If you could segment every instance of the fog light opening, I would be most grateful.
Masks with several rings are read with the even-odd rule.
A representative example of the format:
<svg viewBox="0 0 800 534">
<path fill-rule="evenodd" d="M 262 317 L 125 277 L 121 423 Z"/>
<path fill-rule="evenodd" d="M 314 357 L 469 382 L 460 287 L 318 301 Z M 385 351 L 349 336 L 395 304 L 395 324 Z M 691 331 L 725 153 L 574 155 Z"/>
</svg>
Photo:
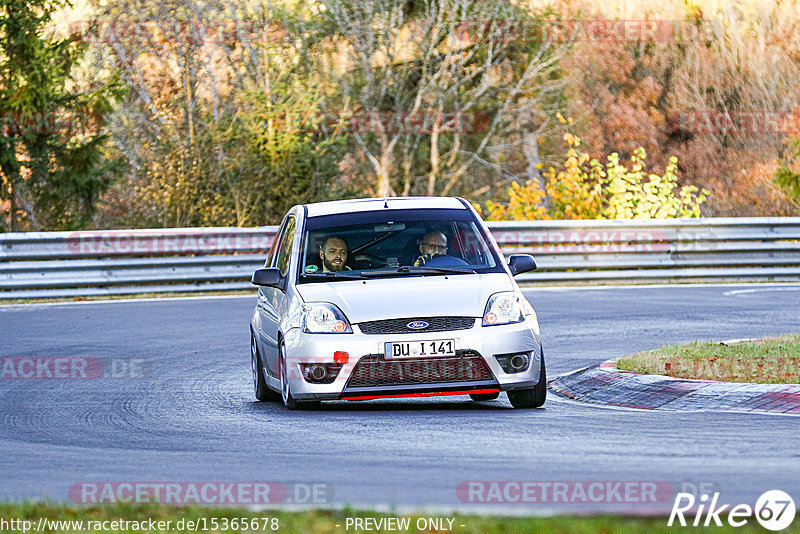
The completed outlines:
<svg viewBox="0 0 800 534">
<path fill-rule="evenodd" d="M 318 364 L 311 366 L 309 373 L 310 377 L 314 380 L 320 381 L 325 379 L 327 375 L 327 370 L 324 365 Z"/>
<path fill-rule="evenodd" d="M 314 384 L 329 384 L 335 381 L 344 364 L 338 363 L 300 363 L 303 378 L 308 382 Z"/>
<path fill-rule="evenodd" d="M 531 353 L 527 352 L 523 353 L 516 353 L 495 355 L 495 357 L 504 372 L 509 374 L 520 373 L 528 369 L 531 361 Z"/>
<path fill-rule="evenodd" d="M 525 369 L 528 365 L 528 359 L 527 355 L 523 354 L 516 354 L 510 357 L 509 363 L 511 367 L 514 371 L 521 371 Z"/>
</svg>

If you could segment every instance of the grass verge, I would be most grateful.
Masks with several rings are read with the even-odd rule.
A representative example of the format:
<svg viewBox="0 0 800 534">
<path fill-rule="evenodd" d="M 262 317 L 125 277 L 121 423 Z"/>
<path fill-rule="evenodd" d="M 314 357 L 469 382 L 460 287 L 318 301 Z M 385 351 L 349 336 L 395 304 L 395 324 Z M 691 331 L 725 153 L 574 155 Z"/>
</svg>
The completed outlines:
<svg viewBox="0 0 800 534">
<path fill-rule="evenodd" d="M 40 518 L 61 521 L 83 521 L 80 529 L 74 524 L 60 528 L 44 528 L 37 532 L 60 533 L 65 532 L 102 534 L 144 532 L 195 532 L 194 528 L 188 528 L 188 520 L 199 524 L 198 532 L 204 532 L 322 533 L 371 532 L 451 532 L 461 534 L 529 533 L 544 532 L 556 534 L 662 533 L 678 531 L 685 532 L 738 533 L 765 532 L 752 517 L 744 527 L 735 528 L 728 525 L 722 516 L 723 527 L 667 527 L 667 517 L 590 516 L 584 517 L 511 517 L 456 515 L 395 515 L 345 509 L 336 511 L 322 510 L 295 512 L 268 510 L 258 512 L 234 508 L 190 506 L 179 507 L 151 504 L 117 504 L 97 506 L 68 506 L 45 503 L 27 503 L 23 504 L 0 504 L 0 518 L 7 520 L 16 519 L 31 521 L 35 530 Z M 409 518 L 409 529 L 385 528 L 355 529 L 352 524 L 347 528 L 347 518 L 400 518 Z M 170 528 L 161 530 L 134 529 L 130 524 L 116 527 L 107 522 L 102 529 L 93 529 L 86 521 L 149 521 L 171 521 Z M 439 529 L 417 524 L 419 518 L 454 519 L 451 527 Z M 796 521 L 781 533 L 788 534 L 800 532 L 800 524 Z M 1 528 L 0 532 L 23 532 L 19 529 Z M 257 529 L 250 528 L 253 519 L 257 520 Z M 217 520 L 217 528 L 212 528 L 212 519 Z M 221 528 L 227 518 L 228 528 Z M 230 528 L 236 518 L 236 528 Z M 249 526 L 241 528 L 246 521 Z M 182 521 L 183 529 L 177 526 Z"/>
<path fill-rule="evenodd" d="M 622 358 L 617 362 L 620 369 L 646 374 L 658 374 L 679 378 L 761 383 L 800 383 L 800 335 L 788 335 L 780 337 L 730 343 L 698 342 L 664 347 Z"/>
</svg>

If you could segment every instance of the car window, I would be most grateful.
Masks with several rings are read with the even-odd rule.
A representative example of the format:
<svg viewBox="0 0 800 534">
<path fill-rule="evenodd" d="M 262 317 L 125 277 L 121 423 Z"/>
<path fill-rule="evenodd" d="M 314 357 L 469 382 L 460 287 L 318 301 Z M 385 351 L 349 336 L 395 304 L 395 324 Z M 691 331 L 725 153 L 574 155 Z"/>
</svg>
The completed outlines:
<svg viewBox="0 0 800 534">
<path fill-rule="evenodd" d="M 282 276 L 285 276 L 288 270 L 295 230 L 295 221 L 294 217 L 290 216 L 287 221 L 282 234 L 275 265 L 280 271 Z"/>
<path fill-rule="evenodd" d="M 428 209 L 424 210 L 365 212 L 308 218 L 303 237 L 299 279 L 301 283 L 331 281 L 331 275 L 323 276 L 326 271 L 340 272 L 339 278 L 343 280 L 358 275 L 374 277 L 407 275 L 416 268 L 426 267 L 430 270 L 440 269 L 457 269 L 472 272 L 503 272 L 500 262 L 471 212 L 467 210 Z M 322 249 L 338 251 L 334 256 L 320 253 Z M 446 274 L 438 272 L 428 272 L 427 275 Z M 340 253 L 343 247 L 347 254 Z"/>
<path fill-rule="evenodd" d="M 275 257 L 287 224 L 290 217 L 287 217 L 282 223 L 278 231 L 275 236 L 266 259 L 265 262 L 265 267 L 272 267 Z"/>
</svg>

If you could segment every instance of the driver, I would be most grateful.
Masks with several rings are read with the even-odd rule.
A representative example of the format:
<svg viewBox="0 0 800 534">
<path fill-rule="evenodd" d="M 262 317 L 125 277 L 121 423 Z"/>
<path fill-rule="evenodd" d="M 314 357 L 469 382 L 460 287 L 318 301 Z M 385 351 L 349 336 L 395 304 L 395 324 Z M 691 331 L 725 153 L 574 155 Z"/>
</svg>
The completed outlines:
<svg viewBox="0 0 800 534">
<path fill-rule="evenodd" d="M 419 243 L 419 250 L 421 254 L 414 263 L 414 267 L 419 267 L 424 265 L 436 256 L 447 254 L 447 239 L 444 233 L 440 231 L 430 231 L 423 236 Z"/>
<path fill-rule="evenodd" d="M 346 265 L 348 254 L 348 246 L 345 240 L 338 236 L 328 236 L 320 247 L 320 255 L 323 265 L 323 272 L 336 272 L 344 270 L 351 270 Z"/>
</svg>

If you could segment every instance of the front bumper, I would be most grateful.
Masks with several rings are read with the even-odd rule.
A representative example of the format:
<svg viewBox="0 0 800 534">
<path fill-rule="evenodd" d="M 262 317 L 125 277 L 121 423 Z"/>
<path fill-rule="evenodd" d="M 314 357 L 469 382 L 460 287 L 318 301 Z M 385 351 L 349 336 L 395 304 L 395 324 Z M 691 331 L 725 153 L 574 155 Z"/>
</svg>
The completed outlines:
<svg viewBox="0 0 800 534">
<path fill-rule="evenodd" d="M 285 333 L 287 367 L 292 396 L 300 400 L 366 400 L 372 398 L 446 395 L 473 393 L 485 393 L 534 387 L 538 383 L 541 364 L 541 343 L 536 332 L 536 319 L 531 317 L 520 323 L 509 325 L 482 327 L 480 319 L 469 329 L 425 333 L 395 334 L 363 334 L 357 323 L 353 325 L 353 334 L 307 334 L 296 328 Z M 427 341 L 455 339 L 457 357 L 441 364 L 434 363 L 437 358 L 415 358 L 422 370 L 411 380 L 378 380 L 366 385 L 362 379 L 357 386 L 351 379 L 358 363 L 364 357 L 374 363 L 397 364 L 408 361 L 401 358 L 384 360 L 384 342 Z M 319 384 L 308 382 L 302 375 L 299 364 L 334 363 L 334 352 L 347 351 L 349 358 L 331 384 Z M 494 355 L 530 352 L 530 362 L 526 370 L 516 373 L 505 373 Z M 482 372 L 473 374 L 453 371 L 468 364 Z M 467 376 L 467 380 L 442 380 L 452 376 Z M 475 357 L 482 359 L 485 365 L 475 361 Z M 442 374 L 437 377 L 437 368 Z"/>
</svg>

